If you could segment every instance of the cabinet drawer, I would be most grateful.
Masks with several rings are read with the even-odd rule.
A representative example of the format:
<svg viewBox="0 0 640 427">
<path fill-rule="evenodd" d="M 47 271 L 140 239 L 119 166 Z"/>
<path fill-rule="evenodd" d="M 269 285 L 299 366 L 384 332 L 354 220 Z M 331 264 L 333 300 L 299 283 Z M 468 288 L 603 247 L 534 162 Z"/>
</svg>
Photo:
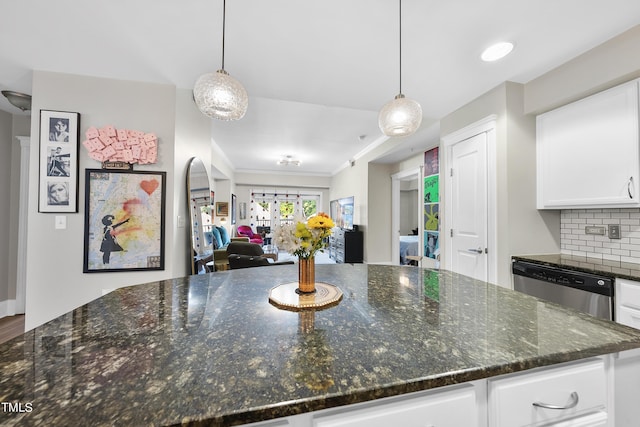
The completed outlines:
<svg viewBox="0 0 640 427">
<path fill-rule="evenodd" d="M 404 427 L 422 427 L 426 426 L 451 427 L 477 427 L 479 419 L 474 387 L 465 387 L 464 389 L 448 392 L 443 392 L 394 402 L 375 404 L 370 407 L 334 415 L 322 416 L 314 419 L 313 427 L 387 427 L 397 425 Z"/>
<path fill-rule="evenodd" d="M 565 367 L 552 368 L 529 373 L 525 373 L 507 378 L 489 381 L 489 425 L 497 427 L 511 427 L 535 425 L 562 421 L 568 418 L 586 414 L 590 412 L 606 412 L 607 386 L 604 362 L 599 359 Z M 561 406 L 570 406 L 573 400 L 571 396 L 574 391 L 577 395 L 577 404 L 569 409 L 549 409 L 533 405 L 534 401 L 550 405 Z"/>
<path fill-rule="evenodd" d="M 616 279 L 617 289 L 616 300 L 619 305 L 634 308 L 640 310 L 640 283 L 635 282 L 627 281 L 623 279 Z"/>
<path fill-rule="evenodd" d="M 598 412 L 593 414 L 581 417 L 558 423 L 554 423 L 552 427 L 608 427 L 608 418 L 607 413 L 603 412 Z"/>
<path fill-rule="evenodd" d="M 640 310 L 624 306 L 619 306 L 617 310 L 616 316 L 616 320 L 618 323 L 640 329 Z"/>
</svg>

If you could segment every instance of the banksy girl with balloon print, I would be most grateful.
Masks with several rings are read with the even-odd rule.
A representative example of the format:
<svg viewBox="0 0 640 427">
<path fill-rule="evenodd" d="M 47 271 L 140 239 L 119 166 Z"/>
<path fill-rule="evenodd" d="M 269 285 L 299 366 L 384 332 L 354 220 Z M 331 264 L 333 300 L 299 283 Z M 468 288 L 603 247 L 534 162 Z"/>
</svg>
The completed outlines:
<svg viewBox="0 0 640 427">
<path fill-rule="evenodd" d="M 102 223 L 104 224 L 103 237 L 100 249 L 103 254 L 103 264 L 109 264 L 111 252 L 118 251 L 123 251 L 123 248 L 118 244 L 117 239 L 116 228 L 128 222 L 130 218 L 128 218 L 113 225 L 114 215 L 105 215 L 102 219 Z"/>
<path fill-rule="evenodd" d="M 132 270 L 164 270 L 164 200 L 166 172 L 161 172 L 89 170 L 86 173 L 86 198 L 84 272 L 106 272 Z"/>
</svg>

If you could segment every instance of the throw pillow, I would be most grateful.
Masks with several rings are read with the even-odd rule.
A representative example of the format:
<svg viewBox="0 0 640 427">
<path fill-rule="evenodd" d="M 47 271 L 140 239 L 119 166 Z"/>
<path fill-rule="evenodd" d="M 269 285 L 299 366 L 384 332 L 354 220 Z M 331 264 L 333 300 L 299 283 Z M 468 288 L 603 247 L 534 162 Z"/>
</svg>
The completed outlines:
<svg viewBox="0 0 640 427">
<path fill-rule="evenodd" d="M 216 249 L 219 249 L 224 247 L 220 233 L 220 232 L 217 227 L 212 227 L 212 233 L 214 238 L 216 242 Z"/>
<path fill-rule="evenodd" d="M 221 238 L 222 242 L 222 246 L 225 247 L 230 243 L 230 239 L 228 234 L 226 228 L 222 227 L 216 227 L 219 231 Z"/>
</svg>

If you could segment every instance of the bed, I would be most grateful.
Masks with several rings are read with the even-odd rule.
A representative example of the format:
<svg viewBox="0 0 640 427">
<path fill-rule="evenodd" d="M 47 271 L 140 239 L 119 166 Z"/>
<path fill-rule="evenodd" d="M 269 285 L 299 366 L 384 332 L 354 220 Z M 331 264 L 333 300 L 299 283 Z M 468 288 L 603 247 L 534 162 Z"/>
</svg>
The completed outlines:
<svg viewBox="0 0 640 427">
<path fill-rule="evenodd" d="M 407 265 L 410 263 L 406 256 L 419 256 L 419 235 L 411 235 L 409 236 L 400 236 L 400 265 Z"/>
</svg>

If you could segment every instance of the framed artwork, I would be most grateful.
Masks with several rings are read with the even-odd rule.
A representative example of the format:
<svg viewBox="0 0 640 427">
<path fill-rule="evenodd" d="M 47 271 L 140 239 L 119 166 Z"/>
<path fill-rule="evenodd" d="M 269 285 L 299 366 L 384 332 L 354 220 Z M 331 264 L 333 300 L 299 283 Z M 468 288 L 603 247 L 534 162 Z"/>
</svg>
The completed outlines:
<svg viewBox="0 0 640 427">
<path fill-rule="evenodd" d="M 231 225 L 236 224 L 236 213 L 237 199 L 235 194 L 232 194 L 232 198 L 231 215 Z"/>
<path fill-rule="evenodd" d="M 428 176 L 440 173 L 439 172 L 439 146 L 425 152 L 424 157 L 424 165 L 425 167 L 424 172 L 424 176 Z"/>
<path fill-rule="evenodd" d="M 102 272 L 164 270 L 165 256 L 164 248 L 166 172 L 87 169 L 85 173 L 85 203 L 84 256 L 83 273 Z"/>
<path fill-rule="evenodd" d="M 243 220 L 246 219 L 246 202 L 241 202 L 239 205 L 239 219 Z"/>
<path fill-rule="evenodd" d="M 44 110 L 40 110 L 39 163 L 39 212 L 69 212 L 74 213 L 78 212 L 79 160 L 78 162 L 80 113 Z"/>
<path fill-rule="evenodd" d="M 226 217 L 229 215 L 229 211 L 228 202 L 216 202 L 215 205 L 216 209 L 215 214 L 218 217 Z"/>
</svg>

